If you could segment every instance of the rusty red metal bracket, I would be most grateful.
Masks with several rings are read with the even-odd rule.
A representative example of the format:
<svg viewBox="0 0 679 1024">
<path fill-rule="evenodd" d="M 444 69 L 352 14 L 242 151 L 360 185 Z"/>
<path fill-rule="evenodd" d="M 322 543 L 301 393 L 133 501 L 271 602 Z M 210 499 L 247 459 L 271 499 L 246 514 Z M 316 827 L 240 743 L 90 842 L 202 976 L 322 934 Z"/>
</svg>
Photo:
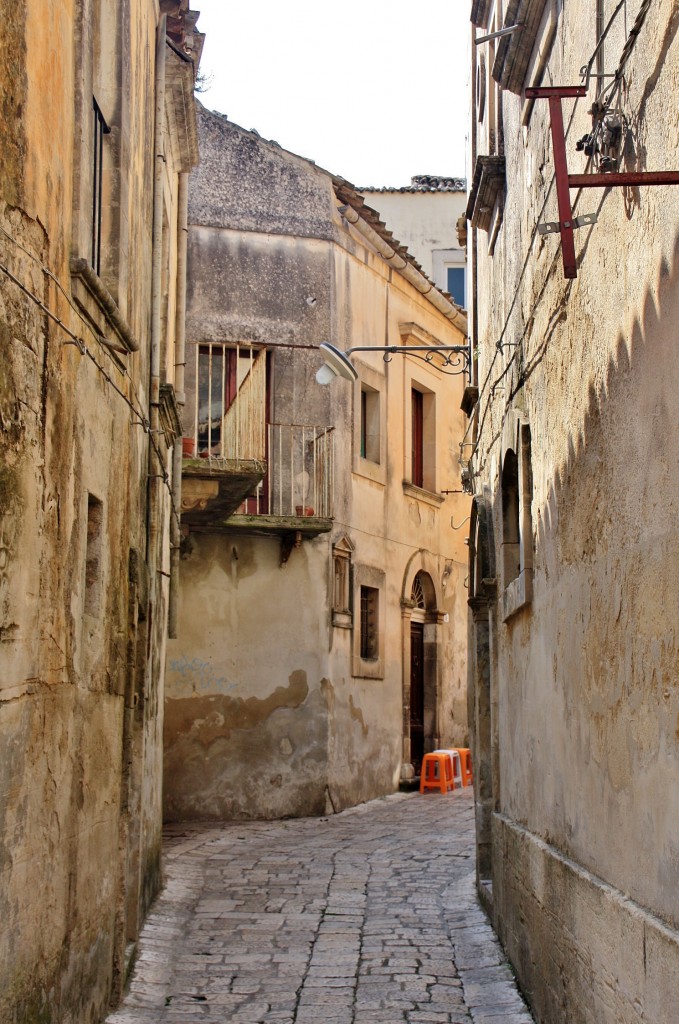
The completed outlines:
<svg viewBox="0 0 679 1024">
<path fill-rule="evenodd" d="M 561 102 L 563 98 L 586 96 L 585 86 L 528 87 L 524 93 L 528 99 L 546 98 L 549 102 L 559 220 L 557 229 L 561 235 L 564 277 L 573 279 L 577 277 L 574 237 L 574 228 L 594 221 L 592 215 L 574 219 L 570 199 L 570 188 L 611 187 L 615 186 L 679 184 L 679 171 L 651 172 L 615 172 L 584 174 L 568 174 L 565 134 Z"/>
</svg>

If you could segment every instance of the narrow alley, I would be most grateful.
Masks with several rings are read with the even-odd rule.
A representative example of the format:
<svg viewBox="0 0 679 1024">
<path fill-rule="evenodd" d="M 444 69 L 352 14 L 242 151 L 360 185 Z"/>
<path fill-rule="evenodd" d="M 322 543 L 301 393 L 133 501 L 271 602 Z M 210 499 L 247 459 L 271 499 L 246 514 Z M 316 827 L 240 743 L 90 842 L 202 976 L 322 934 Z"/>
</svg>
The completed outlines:
<svg viewBox="0 0 679 1024">
<path fill-rule="evenodd" d="M 138 958 L 126 999 L 107 1024 L 155 1024 L 170 1021 L 255 1024 L 400 1024 L 529 1024 L 533 1020 L 518 992 L 507 962 L 477 899 L 474 884 L 474 806 L 471 788 L 447 795 L 407 793 L 376 800 L 328 818 L 175 826 L 166 831 L 165 887 L 143 927 Z"/>
</svg>

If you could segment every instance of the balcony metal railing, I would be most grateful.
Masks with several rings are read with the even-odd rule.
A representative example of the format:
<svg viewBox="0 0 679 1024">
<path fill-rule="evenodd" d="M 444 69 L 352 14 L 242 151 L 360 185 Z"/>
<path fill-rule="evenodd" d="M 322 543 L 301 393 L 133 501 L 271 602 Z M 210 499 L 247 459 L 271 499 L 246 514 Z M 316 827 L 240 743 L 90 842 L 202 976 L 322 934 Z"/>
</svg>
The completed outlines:
<svg viewBox="0 0 679 1024">
<path fill-rule="evenodd" d="M 264 461 L 266 444 L 265 412 L 266 404 L 266 352 L 247 346 L 228 347 L 216 344 L 201 345 L 197 353 L 196 376 L 199 386 L 194 433 L 195 448 L 201 456 L 232 460 Z M 224 398 L 230 389 L 236 392 L 224 414 Z"/>
<path fill-rule="evenodd" d="M 254 495 L 246 501 L 240 511 L 248 514 L 281 517 L 298 516 L 332 518 L 332 499 L 334 491 L 334 427 L 329 426 L 273 423 L 268 426 L 267 460 L 267 473 Z"/>
<path fill-rule="evenodd" d="M 198 347 L 196 353 L 197 399 L 192 439 L 187 437 L 190 452 L 207 461 L 210 471 L 242 472 L 245 463 L 251 468 L 256 463 L 264 475 L 254 494 L 243 502 L 238 511 L 243 514 L 282 517 L 331 518 L 334 481 L 334 428 L 329 426 L 278 423 L 266 424 L 267 394 L 267 351 L 246 345 L 229 346 L 215 343 L 206 343 Z"/>
</svg>

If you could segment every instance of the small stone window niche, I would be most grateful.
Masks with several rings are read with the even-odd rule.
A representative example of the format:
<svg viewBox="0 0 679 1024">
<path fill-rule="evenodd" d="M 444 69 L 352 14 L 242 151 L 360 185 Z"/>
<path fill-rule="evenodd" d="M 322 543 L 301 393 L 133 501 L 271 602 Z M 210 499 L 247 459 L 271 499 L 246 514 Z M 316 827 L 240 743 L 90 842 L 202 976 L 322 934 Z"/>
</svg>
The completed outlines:
<svg viewBox="0 0 679 1024">
<path fill-rule="evenodd" d="M 378 465 L 381 461 L 380 412 L 380 392 L 364 383 L 361 385 L 360 406 L 360 457 Z"/>
<path fill-rule="evenodd" d="M 530 426 L 519 422 L 510 443 L 503 445 L 504 450 L 500 476 L 501 484 L 502 508 L 501 556 L 503 621 L 506 621 L 520 609 L 528 605 L 532 601 L 533 561 L 532 518 L 531 514 L 532 486 Z"/>
<path fill-rule="evenodd" d="M 332 549 L 333 589 L 332 624 L 338 628 L 350 629 L 353 623 L 351 593 L 351 559 L 354 547 L 348 536 L 344 535 L 337 540 Z"/>
<path fill-rule="evenodd" d="M 88 494 L 87 515 L 87 528 L 85 570 L 84 613 L 89 616 L 99 617 L 101 609 L 102 585 L 102 546 L 103 524 L 103 503 L 92 494 Z"/>
</svg>

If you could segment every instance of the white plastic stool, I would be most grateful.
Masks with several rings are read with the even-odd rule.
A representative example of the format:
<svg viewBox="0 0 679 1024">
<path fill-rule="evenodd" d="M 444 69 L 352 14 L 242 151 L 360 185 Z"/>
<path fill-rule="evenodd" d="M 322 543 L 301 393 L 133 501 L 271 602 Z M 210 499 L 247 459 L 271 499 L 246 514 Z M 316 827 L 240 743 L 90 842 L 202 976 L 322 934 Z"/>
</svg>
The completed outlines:
<svg viewBox="0 0 679 1024">
<path fill-rule="evenodd" d="M 463 784 L 460 757 L 458 750 L 454 749 L 440 748 L 433 752 L 447 754 L 451 761 L 453 784 L 453 788 L 463 788 Z"/>
</svg>

